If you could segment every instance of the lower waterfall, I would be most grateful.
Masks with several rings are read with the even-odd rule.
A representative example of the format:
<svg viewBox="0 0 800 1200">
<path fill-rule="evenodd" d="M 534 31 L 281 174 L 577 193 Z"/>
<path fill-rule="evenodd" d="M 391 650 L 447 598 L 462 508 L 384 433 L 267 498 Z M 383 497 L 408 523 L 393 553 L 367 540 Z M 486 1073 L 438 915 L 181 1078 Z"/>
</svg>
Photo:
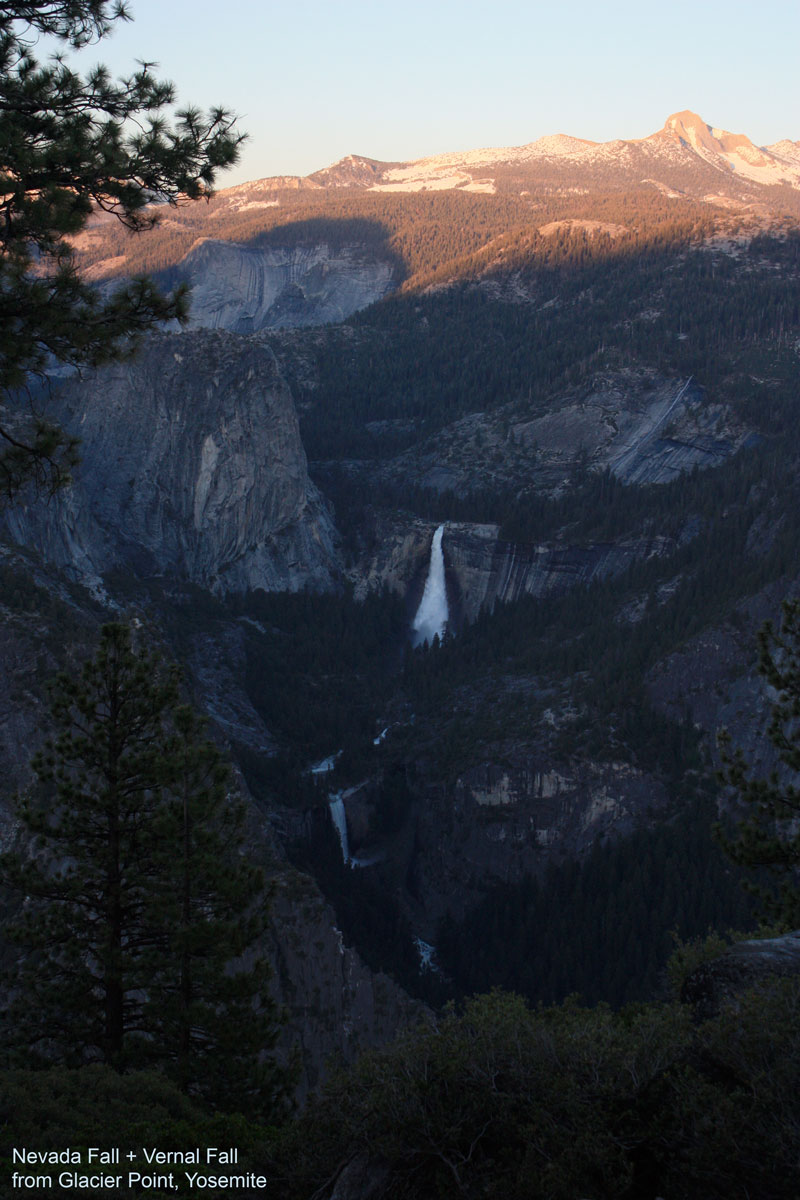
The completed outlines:
<svg viewBox="0 0 800 1200">
<path fill-rule="evenodd" d="M 329 807 L 331 818 L 339 838 L 344 865 L 350 865 L 350 857 L 346 814 L 342 794 L 342 792 L 330 793 L 330 800 Z"/>
</svg>

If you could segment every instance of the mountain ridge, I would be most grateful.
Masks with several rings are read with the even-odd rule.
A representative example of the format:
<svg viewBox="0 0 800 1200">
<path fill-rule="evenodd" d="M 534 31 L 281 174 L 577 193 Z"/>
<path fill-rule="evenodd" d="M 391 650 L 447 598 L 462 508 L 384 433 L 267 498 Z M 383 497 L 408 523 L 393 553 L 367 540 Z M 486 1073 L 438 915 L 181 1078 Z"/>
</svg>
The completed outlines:
<svg viewBox="0 0 800 1200">
<path fill-rule="evenodd" d="M 786 138 L 764 146 L 758 146 L 745 134 L 733 133 L 704 121 L 698 113 L 686 108 L 670 115 L 660 130 L 639 139 L 616 138 L 602 143 L 563 133 L 545 135 L 524 145 L 451 151 L 398 163 L 352 154 L 304 177 L 292 177 L 294 188 L 349 188 L 376 191 L 460 190 L 475 191 L 498 191 L 498 179 L 482 177 L 477 168 L 522 167 L 543 163 L 577 166 L 607 166 L 616 162 L 634 167 L 640 158 L 671 161 L 674 167 L 676 155 L 688 166 L 694 159 L 729 176 L 761 186 L 787 185 L 800 192 L 800 143 Z M 287 187 L 286 175 L 252 181 L 237 189 Z"/>
<path fill-rule="evenodd" d="M 405 163 L 351 155 L 306 177 L 279 176 L 253 181 L 217 192 L 207 206 L 158 211 L 158 224 L 144 242 L 130 235 L 99 213 L 74 243 L 79 270 L 98 283 L 144 273 L 159 275 L 165 287 L 184 282 L 197 287 L 193 323 L 242 332 L 340 321 L 399 287 L 424 286 L 463 274 L 466 261 L 502 236 L 513 240 L 523 230 L 559 233 L 565 221 L 581 221 L 587 233 L 627 234 L 637 240 L 665 236 L 676 222 L 707 238 L 715 222 L 727 237 L 744 221 L 752 233 L 800 218 L 800 142 L 785 140 L 759 148 L 746 135 L 726 132 L 687 109 L 672 114 L 661 129 L 644 139 L 594 142 L 562 134 L 548 135 L 524 146 L 452 152 Z M 238 316 L 220 293 L 233 289 L 247 310 Z"/>
</svg>

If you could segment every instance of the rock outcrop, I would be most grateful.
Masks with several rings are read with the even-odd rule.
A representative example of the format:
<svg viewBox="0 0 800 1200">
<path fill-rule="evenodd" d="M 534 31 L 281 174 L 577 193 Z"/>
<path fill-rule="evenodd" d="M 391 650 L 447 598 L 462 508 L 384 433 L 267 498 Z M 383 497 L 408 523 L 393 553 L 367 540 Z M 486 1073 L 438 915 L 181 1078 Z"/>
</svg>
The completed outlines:
<svg viewBox="0 0 800 1200">
<path fill-rule="evenodd" d="M 274 878 L 275 891 L 271 912 L 273 935 L 270 956 L 275 974 L 275 994 L 286 1010 L 287 1020 L 278 1049 L 288 1057 L 299 1055 L 302 1072 L 298 1094 L 299 1098 L 318 1087 L 325 1074 L 326 1060 L 334 1055 L 351 1062 L 359 1052 L 391 1040 L 398 1030 L 419 1021 L 426 1010 L 420 1002 L 412 1000 L 388 975 L 368 970 L 355 950 L 347 947 L 316 885 L 308 876 L 289 870 Z"/>
<path fill-rule="evenodd" d="M 307 246 L 265 247 L 201 237 L 174 271 L 176 279 L 192 287 L 191 327 L 219 328 L 245 334 L 268 328 L 289 328 L 338 322 L 379 299 L 395 286 L 393 263 L 387 259 L 378 258 L 356 245 L 334 250 L 325 243 Z"/>
<path fill-rule="evenodd" d="M 526 595 L 538 597 L 564 591 L 571 587 L 620 574 L 637 561 L 667 554 L 674 550 L 676 544 L 667 537 L 635 538 L 617 542 L 576 545 L 565 543 L 518 544 L 501 540 L 497 526 L 449 524 L 442 539 L 445 562 L 453 582 L 457 610 L 462 620 L 473 621 L 482 608 L 492 609 L 495 604 L 515 601 Z"/>
<path fill-rule="evenodd" d="M 12 540 L 39 551 L 47 561 L 84 580 L 95 580 L 114 567 L 126 567 L 140 576 L 173 575 L 221 594 L 255 588 L 282 590 L 329 587 L 339 570 L 332 519 L 319 493 L 309 479 L 292 397 L 269 348 L 218 331 L 151 337 L 136 358 L 64 386 L 55 399 L 55 418 L 79 438 L 83 464 L 72 487 L 49 504 L 16 505 L 4 517 Z"/>
<path fill-rule="evenodd" d="M 766 777 L 775 769 L 780 775 L 785 771 L 767 734 L 774 694 L 758 672 L 758 631 L 767 620 L 780 628 L 782 600 L 800 595 L 800 576 L 781 578 L 741 601 L 724 621 L 700 631 L 651 668 L 644 681 L 652 704 L 673 721 L 691 719 L 696 730 L 704 736 L 715 765 L 719 767 L 719 752 L 716 741 L 719 729 L 726 728 L 734 746 L 742 750 L 754 777 Z"/>
<path fill-rule="evenodd" d="M 776 978 L 791 978 L 800 982 L 800 929 L 776 938 L 750 940 L 737 943 L 719 957 L 700 965 L 686 979 L 681 992 L 681 999 L 692 1005 L 697 1016 L 702 1019 L 713 1017 L 726 1005 L 735 1002 L 736 996 L 746 990 L 766 986 Z"/>
<path fill-rule="evenodd" d="M 560 494 L 581 470 L 609 471 L 625 484 L 667 483 L 696 468 L 702 470 L 719 466 L 739 449 L 758 439 L 726 403 L 712 402 L 693 378 L 670 377 L 639 366 L 595 373 L 590 383 L 547 398 L 546 404 L 515 401 L 494 410 L 467 414 L 386 463 L 381 469 L 394 482 L 412 476 L 432 490 L 465 493 L 491 486 Z"/>
<path fill-rule="evenodd" d="M 488 762 L 464 772 L 452 787 L 422 786 L 415 816 L 415 832 L 406 869 L 424 926 L 423 934 L 433 935 L 438 920 L 448 911 L 461 917 L 491 883 L 518 881 L 528 874 L 539 875 L 551 859 L 582 856 L 599 838 L 624 836 L 663 813 L 669 801 L 665 786 L 654 777 L 624 762 L 598 762 L 587 760 L 570 764 L 555 760 L 551 755 L 516 753 L 503 765 Z"/>
<path fill-rule="evenodd" d="M 659 820 L 669 810 L 669 791 L 657 776 L 626 761 L 577 758 L 571 761 L 547 746 L 547 732 L 559 719 L 552 710 L 544 710 L 539 729 L 531 728 L 528 746 L 506 744 L 487 748 L 487 759 L 474 766 L 467 766 L 453 779 L 445 781 L 437 771 L 440 745 L 435 731 L 430 737 L 430 759 L 421 752 L 410 771 L 413 795 L 400 826 L 387 835 L 376 829 L 374 799 L 368 786 L 342 792 L 352 856 L 380 887 L 396 894 L 418 935 L 427 941 L 435 941 L 438 923 L 448 912 L 460 920 L 494 884 L 519 882 L 527 876 L 541 876 L 550 862 L 581 858 L 599 841 L 624 837 Z"/>
</svg>

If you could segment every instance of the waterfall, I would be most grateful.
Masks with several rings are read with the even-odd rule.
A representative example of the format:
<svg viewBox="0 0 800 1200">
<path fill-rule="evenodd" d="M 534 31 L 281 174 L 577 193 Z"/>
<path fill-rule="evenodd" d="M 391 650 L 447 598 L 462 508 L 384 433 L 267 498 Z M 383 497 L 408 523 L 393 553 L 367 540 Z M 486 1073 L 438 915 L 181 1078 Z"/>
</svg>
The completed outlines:
<svg viewBox="0 0 800 1200">
<path fill-rule="evenodd" d="M 432 542 L 429 568 L 422 598 L 412 625 L 413 643 L 416 647 L 425 642 L 431 643 L 437 634 L 441 640 L 449 617 L 442 546 L 444 526 L 440 525 L 436 530 Z"/>
<path fill-rule="evenodd" d="M 432 972 L 438 974 L 442 974 L 440 969 L 436 960 L 436 948 L 431 944 L 426 942 L 417 936 L 414 941 L 420 960 L 420 972 Z"/>
<path fill-rule="evenodd" d="M 350 855 L 346 812 L 344 802 L 344 795 L 350 793 L 337 792 L 329 794 L 329 808 L 332 821 L 337 833 L 340 843 L 344 865 L 353 868 L 366 868 L 382 861 L 384 856 L 382 852 L 374 853 L 365 857 L 354 857 Z"/>
<path fill-rule="evenodd" d="M 347 825 L 345 808 L 341 792 L 331 795 L 329 807 L 332 821 L 339 837 L 344 864 L 349 866 L 350 860 Z"/>
</svg>

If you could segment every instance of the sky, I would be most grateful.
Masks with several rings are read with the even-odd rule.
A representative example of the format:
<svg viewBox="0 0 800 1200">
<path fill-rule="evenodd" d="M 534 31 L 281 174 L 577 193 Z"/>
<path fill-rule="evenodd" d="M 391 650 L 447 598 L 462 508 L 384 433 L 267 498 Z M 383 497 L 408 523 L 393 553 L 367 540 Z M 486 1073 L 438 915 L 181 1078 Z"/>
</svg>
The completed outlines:
<svg viewBox="0 0 800 1200">
<path fill-rule="evenodd" d="M 800 0 L 760 0 L 759 4 L 702 0 L 655 5 L 622 1 L 493 0 L 492 6 L 464 0 L 337 0 L 128 0 L 133 22 L 117 27 L 112 37 L 79 53 L 73 65 L 84 69 L 98 61 L 125 75 L 137 59 L 159 62 L 161 76 L 174 80 L 181 101 L 205 108 L 221 104 L 235 111 L 249 136 L 239 164 L 219 178 L 218 187 L 277 174 L 306 175 L 352 153 L 388 161 L 404 161 L 442 152 L 524 144 L 547 134 L 564 133 L 597 141 L 644 137 L 660 129 L 669 114 L 689 107 L 714 126 L 748 135 L 757 145 L 800 136 Z"/>
</svg>

